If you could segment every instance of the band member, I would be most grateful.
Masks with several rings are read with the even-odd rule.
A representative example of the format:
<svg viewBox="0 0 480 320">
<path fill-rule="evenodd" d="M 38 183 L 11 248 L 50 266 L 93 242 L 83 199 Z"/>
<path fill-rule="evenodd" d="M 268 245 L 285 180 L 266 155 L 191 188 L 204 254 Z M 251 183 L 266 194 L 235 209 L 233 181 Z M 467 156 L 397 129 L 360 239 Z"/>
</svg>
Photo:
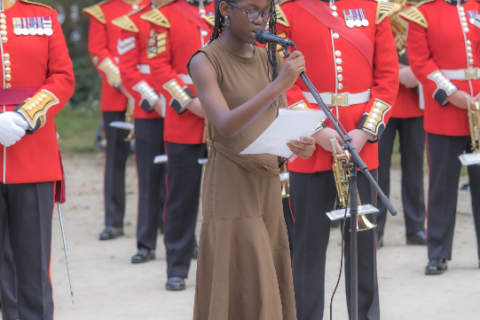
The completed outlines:
<svg viewBox="0 0 480 320">
<path fill-rule="evenodd" d="M 420 106 L 418 91 L 418 82 L 410 68 L 405 43 L 407 23 L 396 13 L 389 18 L 396 41 L 399 64 L 399 78 L 400 84 L 396 102 L 388 124 L 378 144 L 379 152 L 378 184 L 388 197 L 390 193 L 390 168 L 394 142 L 397 131 L 399 136 L 402 174 L 402 185 L 401 190 L 405 221 L 407 244 L 414 245 L 426 245 L 425 219 L 426 215 L 423 181 L 423 173 L 425 138 L 425 132 L 423 126 L 423 111 L 424 105 Z M 383 246 L 383 237 L 387 215 L 387 210 L 384 204 L 377 198 L 379 213 L 377 213 L 377 235 L 378 247 Z M 407 9 L 413 5 L 408 2 L 402 9 Z"/>
<path fill-rule="evenodd" d="M 114 121 L 126 121 L 127 104 L 131 103 L 128 94 L 123 84 L 118 66 L 119 60 L 117 49 L 117 44 L 120 33 L 120 29 L 112 24 L 112 20 L 124 15 L 135 9 L 138 9 L 139 5 L 148 4 L 149 0 L 107 0 L 82 10 L 90 17 L 89 42 L 89 51 L 93 63 L 102 77 L 102 89 L 100 102 L 104 123 L 104 127 L 107 143 L 105 157 L 104 195 L 105 207 L 105 223 L 106 227 L 100 235 L 100 240 L 114 239 L 123 234 L 123 228 L 125 209 L 125 173 L 126 163 L 130 149 L 130 144 L 127 140 L 130 131 L 111 127 L 110 123 Z"/>
<path fill-rule="evenodd" d="M 452 245 L 456 214 L 457 194 L 461 163 L 457 157 L 465 152 L 472 153 L 472 148 L 467 111 L 468 105 L 468 96 L 474 96 L 480 92 L 479 67 L 480 63 L 473 53 L 477 43 L 473 41 L 474 18 L 479 4 L 475 1 L 438 0 L 440 1 L 425 1 L 401 14 L 405 18 L 409 20 L 407 44 L 411 67 L 423 87 L 423 96 L 425 100 L 425 130 L 427 134 L 427 146 L 429 166 L 428 221 L 428 264 L 425 271 L 427 275 L 442 274 L 447 268 L 447 260 L 452 259 Z M 472 205 L 478 246 L 480 227 L 480 166 L 472 165 L 468 169 L 472 197 Z M 450 21 L 446 26 L 445 21 Z"/>
<path fill-rule="evenodd" d="M 120 72 L 123 84 L 135 101 L 134 117 L 135 121 L 135 149 L 139 186 L 137 230 L 137 241 L 138 253 L 132 257 L 132 263 L 142 263 L 154 259 L 157 239 L 159 219 L 163 219 L 163 211 L 166 195 L 165 176 L 166 168 L 164 164 L 154 164 L 155 155 L 165 154 L 163 137 L 165 109 L 165 98 L 155 91 L 151 75 L 150 60 L 164 43 L 157 36 L 151 27 L 148 19 L 157 12 L 151 9 L 157 9 L 164 5 L 166 1 L 153 0 L 148 6 L 142 7 L 133 12 L 114 20 L 113 24 L 118 26 L 122 29 L 117 48 L 120 59 Z M 162 211 L 162 215 L 157 214 Z"/>
<path fill-rule="evenodd" d="M 197 159 L 206 157 L 205 136 L 205 125 L 203 111 L 194 90 L 193 83 L 186 70 L 187 62 L 193 53 L 204 46 L 212 29 L 214 7 L 212 1 L 178 0 L 169 5 L 153 10 L 147 19 L 150 23 L 150 34 L 152 41 L 149 47 L 151 73 L 156 92 L 160 93 L 166 103 L 166 113 L 164 135 L 168 157 L 167 176 L 167 200 L 165 210 L 165 243 L 167 255 L 167 268 L 168 280 L 166 286 L 167 290 L 185 290 L 185 279 L 187 277 L 195 241 L 194 234 L 198 209 L 202 168 Z"/>
<path fill-rule="evenodd" d="M 278 34 L 291 39 L 305 56 L 311 80 L 325 102 L 337 117 L 352 139 L 352 143 L 375 177 L 378 165 L 378 141 L 383 132 L 391 113 L 398 89 L 398 66 L 395 45 L 388 17 L 398 9 L 396 4 L 383 2 L 342 0 L 329 2 L 306 0 L 293 0 L 277 6 Z M 291 206 L 295 219 L 293 272 L 298 320 L 322 319 L 324 311 L 325 262 L 331 222 L 325 213 L 334 209 L 337 195 L 332 167 L 333 160 L 331 139 L 335 139 L 336 152 L 341 150 L 341 139 L 329 123 L 324 123 L 323 128 L 313 135 L 319 145 L 312 157 L 306 160 L 298 159 L 289 165 L 291 189 Z M 358 271 L 359 275 L 358 290 L 358 319 L 380 319 L 376 263 L 376 244 L 375 229 L 358 233 Z M 289 105 L 303 101 L 310 108 L 319 108 L 303 81 L 298 80 L 287 93 Z M 376 204 L 376 194 L 363 173 L 358 174 L 358 190 L 362 204 Z M 350 289 L 350 218 L 343 233 L 345 240 L 345 264 L 346 286 Z M 350 295 L 347 294 L 347 301 L 350 306 Z M 367 218 L 375 222 L 375 216 Z"/>
<path fill-rule="evenodd" d="M 4 256 L 5 234 L 8 229 L 16 271 L 18 306 L 19 319 L 53 319 L 53 309 L 52 286 L 50 278 L 51 231 L 55 189 L 55 181 L 62 180 L 62 176 L 54 118 L 74 93 L 74 76 L 64 36 L 60 24 L 57 19 L 57 12 L 46 5 L 22 1 L 10 1 L 0 1 L 1 57 L 2 71 L 0 81 L 3 85 L 0 91 L 0 104 L 2 108 L 0 116 L 0 143 L 2 147 L 0 153 L 0 257 Z"/>
<path fill-rule="evenodd" d="M 287 234 L 283 217 L 279 175 L 284 160 L 269 154 L 241 156 L 240 152 L 254 141 L 275 119 L 280 106 L 286 107 L 285 93 L 305 69 L 305 61 L 301 53 L 295 52 L 283 63 L 274 45 L 269 45 L 267 50 L 254 46 L 256 32 L 265 28 L 268 22 L 271 33 L 276 30 L 275 0 L 238 0 L 230 1 L 216 0 L 215 28 L 208 46 L 198 51 L 192 58 L 189 69 L 194 81 L 197 92 L 207 115 L 212 139 L 202 198 L 203 208 L 203 220 L 199 254 L 194 315 L 194 320 L 215 319 L 244 320 L 249 319 L 295 319 L 295 306 Z M 310 137 L 301 139 L 306 143 L 288 144 L 290 150 L 303 159 L 311 156 L 315 148 L 315 140 Z M 295 145 L 303 145 L 302 151 Z"/>
</svg>

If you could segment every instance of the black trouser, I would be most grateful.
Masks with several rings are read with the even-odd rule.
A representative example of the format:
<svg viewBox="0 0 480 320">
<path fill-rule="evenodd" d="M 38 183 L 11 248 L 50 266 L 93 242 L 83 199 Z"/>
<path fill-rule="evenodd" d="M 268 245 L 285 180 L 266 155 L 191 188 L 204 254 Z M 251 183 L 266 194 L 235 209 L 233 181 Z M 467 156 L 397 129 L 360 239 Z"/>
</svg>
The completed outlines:
<svg viewBox="0 0 480 320">
<path fill-rule="evenodd" d="M 16 268 L 17 282 L 18 312 L 20 320 L 46 320 L 53 319 L 53 307 L 52 286 L 49 275 L 51 246 L 51 233 L 54 192 L 54 182 L 44 182 L 42 183 L 6 184 L 0 183 L 0 256 L 4 256 L 6 230 L 8 229 L 14 261 Z"/>
<path fill-rule="evenodd" d="M 10 239 L 7 227 L 5 235 L 5 248 L 0 273 L 0 287 L 2 310 L 2 320 L 15 320 L 19 319 L 19 316 L 17 302 L 17 294 L 16 281 L 15 266 L 13 260 L 13 256 L 10 243 Z"/>
<path fill-rule="evenodd" d="M 465 151 L 471 154 L 471 140 L 470 136 L 446 136 L 427 133 L 427 146 L 430 168 L 429 183 L 427 231 L 428 229 L 428 256 L 430 260 L 435 259 L 446 259 L 450 260 L 452 257 L 452 246 L 455 223 L 459 180 L 461 167 L 461 163 L 458 157 Z M 471 198 L 475 228 L 477 237 L 477 251 L 480 246 L 479 240 L 480 228 L 480 166 L 476 165 L 468 166 L 468 173 L 470 182 Z M 478 253 L 480 259 L 480 250 Z"/>
<path fill-rule="evenodd" d="M 122 228 L 125 212 L 125 175 L 126 163 L 130 149 L 130 143 L 124 139 L 130 134 L 128 130 L 121 129 L 110 127 L 110 123 L 114 121 L 125 121 L 125 111 L 120 112 L 103 112 L 104 126 L 107 142 L 105 160 L 104 192 L 105 210 L 105 222 L 106 226 L 111 226 L 117 228 Z"/>
<path fill-rule="evenodd" d="M 324 312 L 325 290 L 325 275 L 326 253 L 329 240 L 331 222 L 325 213 L 333 210 L 337 194 L 332 171 L 326 171 L 309 174 L 290 172 L 291 194 L 291 205 L 295 220 L 293 263 L 293 276 L 298 320 L 322 320 Z M 380 318 L 376 262 L 376 234 L 375 229 L 358 232 L 358 320 L 375 320 Z M 358 188 L 362 204 L 376 204 L 376 193 L 363 174 L 358 173 Z M 345 230 L 345 268 L 347 303 L 350 307 L 350 219 L 347 219 Z M 367 215 L 368 219 L 375 223 L 375 216 Z M 376 170 L 371 170 L 372 175 L 376 177 Z"/>
<path fill-rule="evenodd" d="M 166 164 L 154 164 L 154 160 L 155 156 L 165 154 L 163 135 L 164 120 L 161 117 L 156 119 L 135 119 L 135 148 L 138 177 L 139 194 L 138 199 L 137 246 L 147 248 L 152 250 L 156 248 L 159 220 L 163 215 L 163 210 L 166 197 L 166 188 L 165 184 Z"/>
<path fill-rule="evenodd" d="M 391 118 L 388 123 L 379 142 L 379 156 L 378 183 L 380 187 L 388 197 L 390 194 L 390 175 L 391 159 L 396 132 L 399 133 L 401 159 L 402 177 L 402 186 L 401 188 L 404 211 L 406 235 L 411 236 L 425 230 L 426 211 L 425 206 L 423 180 L 423 171 L 425 140 L 425 132 L 423 126 L 423 117 L 400 119 L 402 118 Z M 377 225 L 376 232 L 383 236 L 387 215 L 387 209 L 378 197 L 377 201 L 379 211 L 377 214 Z"/>
<path fill-rule="evenodd" d="M 165 211 L 165 235 L 164 240 L 166 248 L 167 258 L 167 271 L 168 277 L 178 276 L 183 278 L 187 277 L 195 241 L 195 231 L 199 202 L 202 168 L 197 159 L 206 157 L 206 148 L 205 144 L 195 144 L 191 145 L 183 144 L 179 144 L 167 142 L 166 145 L 168 157 L 167 176 L 167 201 Z"/>
<path fill-rule="evenodd" d="M 283 208 L 285 221 L 286 223 L 288 236 L 290 253 L 290 257 L 293 262 L 293 249 L 294 227 L 294 221 L 291 209 L 290 208 L 290 197 L 288 197 L 282 199 Z"/>
</svg>

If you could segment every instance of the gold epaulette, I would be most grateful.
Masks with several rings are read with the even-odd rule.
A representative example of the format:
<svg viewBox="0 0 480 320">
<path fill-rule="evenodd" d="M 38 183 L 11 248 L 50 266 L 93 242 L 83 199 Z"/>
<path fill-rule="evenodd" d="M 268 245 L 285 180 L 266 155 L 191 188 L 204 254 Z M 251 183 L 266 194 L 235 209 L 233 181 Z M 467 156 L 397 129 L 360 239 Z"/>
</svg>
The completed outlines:
<svg viewBox="0 0 480 320">
<path fill-rule="evenodd" d="M 141 14 L 141 19 L 145 20 L 152 23 L 165 28 L 169 28 L 171 27 L 170 23 L 160 10 L 156 9 L 154 9 L 142 15 Z"/>
<path fill-rule="evenodd" d="M 18 0 L 21 2 L 27 4 L 32 4 L 42 6 L 50 9 L 53 10 L 53 8 L 45 4 L 34 2 L 33 2 L 26 0 Z"/>
<path fill-rule="evenodd" d="M 401 16 L 401 17 L 413 22 L 414 22 L 425 28 L 428 28 L 428 23 L 425 17 L 418 9 L 421 5 L 431 2 L 436 1 L 434 0 L 427 0 L 419 3 L 415 6 L 408 9 L 398 14 Z"/>
<path fill-rule="evenodd" d="M 398 3 L 388 2 L 378 1 L 375 23 L 379 24 L 386 18 L 392 15 L 401 9 L 401 7 Z"/>
<path fill-rule="evenodd" d="M 103 24 L 106 24 L 106 20 L 102 10 L 99 4 L 97 4 L 83 9 L 82 11 L 87 14 L 95 18 L 100 22 Z"/>
<path fill-rule="evenodd" d="M 210 25 L 215 26 L 215 16 L 213 15 L 206 15 L 205 17 L 204 15 L 204 20 L 206 20 Z"/>
<path fill-rule="evenodd" d="M 277 20 L 277 24 L 278 23 L 285 26 L 285 27 L 289 27 L 290 26 L 286 16 L 280 6 L 281 5 L 276 5 L 275 8 Z"/>
<path fill-rule="evenodd" d="M 129 17 L 141 11 L 146 7 L 142 6 L 132 11 L 126 15 L 120 17 L 113 20 L 112 19 L 112 24 L 124 30 L 136 33 L 140 32 L 139 31 L 139 29 Z"/>
</svg>

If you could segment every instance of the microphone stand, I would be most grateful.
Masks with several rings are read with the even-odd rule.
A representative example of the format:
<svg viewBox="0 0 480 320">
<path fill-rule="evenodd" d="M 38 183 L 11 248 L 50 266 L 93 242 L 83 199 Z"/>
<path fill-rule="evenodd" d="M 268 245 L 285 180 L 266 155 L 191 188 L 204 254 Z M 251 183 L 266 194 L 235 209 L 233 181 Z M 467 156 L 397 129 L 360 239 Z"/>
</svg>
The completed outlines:
<svg viewBox="0 0 480 320">
<path fill-rule="evenodd" d="M 313 85 L 305 73 L 299 75 L 313 96 L 317 103 L 325 114 L 343 141 L 342 149 L 350 151 L 351 157 L 350 162 L 345 167 L 350 169 L 349 195 L 350 199 L 350 208 L 351 218 L 350 222 L 351 230 L 351 246 L 350 255 L 351 291 L 350 320 L 358 320 L 358 259 L 357 236 L 357 213 L 358 209 L 357 192 L 357 172 L 359 168 L 367 178 L 372 186 L 375 188 L 382 201 L 392 216 L 396 216 L 397 212 L 393 207 L 388 198 L 380 188 L 363 161 L 351 143 L 351 139 L 348 135 L 344 128 L 340 128 L 339 121 L 326 105 Z M 291 54 L 288 50 L 288 45 L 283 45 L 283 53 L 287 59 Z"/>
</svg>

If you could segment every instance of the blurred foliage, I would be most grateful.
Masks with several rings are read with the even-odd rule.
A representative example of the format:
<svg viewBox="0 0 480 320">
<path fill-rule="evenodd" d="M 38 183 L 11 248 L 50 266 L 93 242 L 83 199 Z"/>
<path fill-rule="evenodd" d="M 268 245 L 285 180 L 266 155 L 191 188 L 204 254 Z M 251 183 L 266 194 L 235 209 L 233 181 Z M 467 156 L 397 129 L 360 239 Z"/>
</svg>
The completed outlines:
<svg viewBox="0 0 480 320">
<path fill-rule="evenodd" d="M 99 109 L 99 102 L 101 86 L 101 78 L 91 62 L 88 50 L 88 37 L 89 19 L 82 11 L 83 8 L 99 2 L 95 0 L 38 0 L 48 5 L 57 10 L 59 17 L 69 50 L 70 56 L 72 60 L 76 81 L 75 92 L 69 104 L 74 108 L 85 108 L 94 110 Z"/>
</svg>

